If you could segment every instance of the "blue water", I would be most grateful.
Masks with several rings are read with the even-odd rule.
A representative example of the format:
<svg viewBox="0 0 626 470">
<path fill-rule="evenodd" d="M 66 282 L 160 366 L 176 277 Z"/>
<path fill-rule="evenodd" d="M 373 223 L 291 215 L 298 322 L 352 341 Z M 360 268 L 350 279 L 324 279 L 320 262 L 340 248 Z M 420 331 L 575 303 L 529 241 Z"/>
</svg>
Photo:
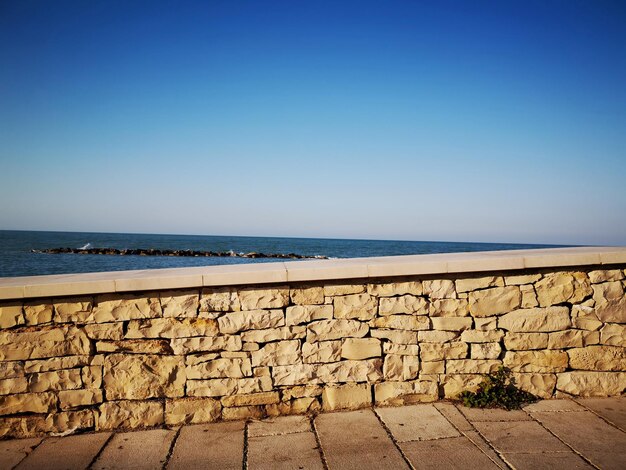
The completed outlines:
<svg viewBox="0 0 626 470">
<path fill-rule="evenodd" d="M 267 259 L 184 257 L 123 256 L 31 253 L 32 249 L 40 249 L 64 247 L 83 247 L 88 243 L 93 247 L 108 247 L 122 249 L 146 248 L 190 250 L 280 253 L 295 253 L 305 255 L 321 255 L 337 258 L 480 251 L 551 247 L 555 245 L 538 245 L 495 243 L 477 243 L 329 239 L 249 237 L 133 234 L 21 231 L 0 231 L 0 277 L 71 273 L 218 265 L 273 261 Z"/>
</svg>

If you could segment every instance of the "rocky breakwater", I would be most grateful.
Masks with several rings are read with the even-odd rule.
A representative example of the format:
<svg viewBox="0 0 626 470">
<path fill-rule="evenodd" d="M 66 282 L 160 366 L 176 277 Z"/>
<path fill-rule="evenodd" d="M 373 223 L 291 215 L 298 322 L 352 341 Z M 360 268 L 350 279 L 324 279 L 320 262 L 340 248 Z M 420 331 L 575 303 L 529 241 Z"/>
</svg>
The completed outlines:
<svg viewBox="0 0 626 470">
<path fill-rule="evenodd" d="M 626 273 L 623 266 L 611 270 L 528 271 L 513 273 L 314 282 L 259 286 L 221 287 L 7 301 L 0 303 L 0 436 L 10 437 L 196 423 L 387 405 L 398 405 L 456 397 L 461 390 L 475 388 L 483 375 L 504 365 L 511 369 L 520 387 L 542 397 L 620 395 L 626 388 Z"/>
<path fill-rule="evenodd" d="M 146 249 L 127 249 L 105 248 L 73 248 L 66 247 L 62 248 L 54 248 L 38 250 L 34 249 L 30 251 L 33 253 L 54 254 L 76 254 L 99 255 L 141 256 L 168 256 L 191 257 L 228 257 L 251 258 L 299 259 L 328 259 L 328 257 L 320 255 L 304 255 L 292 253 L 284 254 L 279 253 L 241 252 L 228 251 L 222 252 L 191 250 Z"/>
</svg>

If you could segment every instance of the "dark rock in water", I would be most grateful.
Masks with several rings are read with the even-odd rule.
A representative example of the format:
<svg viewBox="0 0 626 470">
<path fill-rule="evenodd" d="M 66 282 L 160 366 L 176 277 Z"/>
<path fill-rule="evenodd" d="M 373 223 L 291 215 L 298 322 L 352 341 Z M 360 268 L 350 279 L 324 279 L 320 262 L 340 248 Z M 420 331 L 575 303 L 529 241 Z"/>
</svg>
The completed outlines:
<svg viewBox="0 0 626 470">
<path fill-rule="evenodd" d="M 143 256 L 169 256 L 216 257 L 230 257 L 253 258 L 297 259 L 329 259 L 326 256 L 318 255 L 311 256 L 292 253 L 286 254 L 277 253 L 275 254 L 268 254 L 256 252 L 241 253 L 237 253 L 233 251 L 221 252 L 186 250 L 137 249 L 94 248 L 93 248 L 51 248 L 47 249 L 39 250 L 32 249 L 31 253 L 58 254 L 79 254 L 100 255 Z"/>
</svg>

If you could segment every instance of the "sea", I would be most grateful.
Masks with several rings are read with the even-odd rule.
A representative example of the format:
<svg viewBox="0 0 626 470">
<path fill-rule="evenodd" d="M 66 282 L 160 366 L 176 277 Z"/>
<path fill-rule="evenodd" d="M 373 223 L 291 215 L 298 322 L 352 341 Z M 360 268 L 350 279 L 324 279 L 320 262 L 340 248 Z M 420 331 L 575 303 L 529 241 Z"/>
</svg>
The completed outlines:
<svg viewBox="0 0 626 470">
<path fill-rule="evenodd" d="M 537 245 L 527 244 L 384 240 L 257 237 L 197 235 L 133 234 L 109 233 L 26 231 L 0 230 L 0 277 L 9 277 L 73 273 L 202 266 L 277 261 L 270 259 L 258 259 L 226 257 L 123 256 L 115 255 L 61 254 L 35 253 L 31 251 L 62 247 L 79 248 L 83 247 L 129 249 L 191 250 L 220 252 L 231 251 L 238 253 L 258 252 L 267 253 L 293 253 L 310 256 L 323 256 L 331 258 L 342 258 L 480 251 L 554 247 L 563 245 Z"/>
</svg>

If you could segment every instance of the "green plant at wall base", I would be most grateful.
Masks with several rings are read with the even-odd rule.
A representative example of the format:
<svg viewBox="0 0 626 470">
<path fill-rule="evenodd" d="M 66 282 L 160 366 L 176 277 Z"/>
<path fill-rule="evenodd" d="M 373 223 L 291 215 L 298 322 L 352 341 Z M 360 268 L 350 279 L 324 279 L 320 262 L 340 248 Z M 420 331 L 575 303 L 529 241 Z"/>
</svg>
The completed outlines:
<svg viewBox="0 0 626 470">
<path fill-rule="evenodd" d="M 508 410 L 519 409 L 523 404 L 536 401 L 538 398 L 528 392 L 521 390 L 517 387 L 509 369 L 501 367 L 494 373 L 488 374 L 480 384 L 476 392 L 466 391 L 461 392 L 458 397 L 466 407 L 491 408 L 503 408 Z"/>
</svg>

